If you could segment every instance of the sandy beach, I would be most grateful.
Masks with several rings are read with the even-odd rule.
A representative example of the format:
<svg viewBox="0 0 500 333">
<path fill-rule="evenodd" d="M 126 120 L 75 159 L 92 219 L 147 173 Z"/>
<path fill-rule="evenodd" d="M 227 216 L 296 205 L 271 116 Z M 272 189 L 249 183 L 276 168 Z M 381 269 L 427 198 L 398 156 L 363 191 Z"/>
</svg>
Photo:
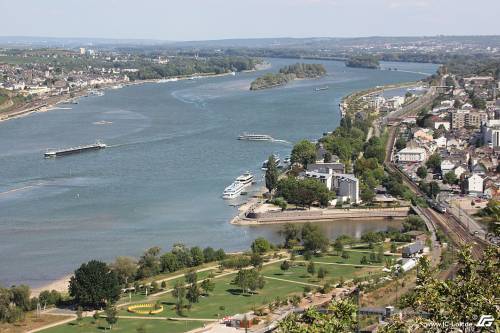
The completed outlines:
<svg viewBox="0 0 500 333">
<path fill-rule="evenodd" d="M 37 297 L 42 291 L 47 290 L 52 291 L 50 290 L 55 290 L 62 293 L 66 293 L 68 292 L 69 282 L 71 278 L 74 275 L 70 274 L 61 278 L 42 286 L 35 288 L 32 289 L 31 294 L 32 297 Z"/>
</svg>

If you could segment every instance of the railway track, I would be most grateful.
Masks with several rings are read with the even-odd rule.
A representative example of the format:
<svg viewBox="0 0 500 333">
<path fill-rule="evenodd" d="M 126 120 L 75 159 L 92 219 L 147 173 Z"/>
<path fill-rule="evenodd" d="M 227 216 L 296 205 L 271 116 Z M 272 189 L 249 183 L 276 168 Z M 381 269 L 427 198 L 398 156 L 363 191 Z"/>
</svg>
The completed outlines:
<svg viewBox="0 0 500 333">
<path fill-rule="evenodd" d="M 472 247 L 472 255 L 477 259 L 481 257 L 487 245 L 485 241 L 473 236 L 455 217 L 448 213 L 439 213 L 431 208 L 421 208 L 422 213 L 435 225 L 439 226 L 449 237 L 451 241 L 458 246 L 471 245 Z M 387 150 L 388 154 L 386 154 L 385 165 L 388 170 L 394 174 L 400 175 L 404 184 L 408 186 L 415 194 L 422 197 L 426 196 L 416 184 L 405 174 L 392 163 L 392 155 L 396 134 L 397 125 L 389 129 L 389 136 L 387 146 Z"/>
</svg>

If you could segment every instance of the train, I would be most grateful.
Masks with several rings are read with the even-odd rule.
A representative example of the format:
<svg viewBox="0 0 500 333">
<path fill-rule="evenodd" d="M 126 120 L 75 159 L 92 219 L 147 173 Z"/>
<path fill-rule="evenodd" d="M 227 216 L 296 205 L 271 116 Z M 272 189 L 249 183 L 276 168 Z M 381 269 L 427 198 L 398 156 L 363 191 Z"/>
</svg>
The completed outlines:
<svg viewBox="0 0 500 333">
<path fill-rule="evenodd" d="M 445 214 L 447 211 L 446 207 L 442 204 L 437 202 L 437 201 L 430 198 L 427 198 L 427 204 L 432 208 L 442 214 Z"/>
</svg>

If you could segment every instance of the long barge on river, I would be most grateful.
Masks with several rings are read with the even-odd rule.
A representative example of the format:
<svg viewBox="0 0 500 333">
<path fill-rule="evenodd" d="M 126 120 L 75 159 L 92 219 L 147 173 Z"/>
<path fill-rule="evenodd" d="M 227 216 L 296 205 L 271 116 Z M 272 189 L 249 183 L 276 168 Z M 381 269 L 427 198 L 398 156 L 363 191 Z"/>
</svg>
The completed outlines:
<svg viewBox="0 0 500 333">
<path fill-rule="evenodd" d="M 67 155 L 85 152 L 90 151 L 103 149 L 107 147 L 107 145 L 101 142 L 97 141 L 96 143 L 88 145 L 84 145 L 73 147 L 61 149 L 54 150 L 50 149 L 47 150 L 44 155 L 45 158 L 53 158 Z"/>
</svg>

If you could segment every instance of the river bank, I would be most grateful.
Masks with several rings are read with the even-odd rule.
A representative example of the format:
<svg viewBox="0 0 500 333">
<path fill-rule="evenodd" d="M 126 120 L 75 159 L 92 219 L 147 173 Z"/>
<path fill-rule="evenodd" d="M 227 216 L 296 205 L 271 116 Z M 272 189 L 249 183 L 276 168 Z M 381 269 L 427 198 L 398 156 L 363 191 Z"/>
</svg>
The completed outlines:
<svg viewBox="0 0 500 333">
<path fill-rule="evenodd" d="M 62 105 L 79 100 L 83 97 L 88 96 L 89 91 L 95 88 L 86 88 L 81 90 L 75 91 L 70 95 L 51 96 L 44 100 L 41 100 L 21 106 L 13 110 L 0 112 L 0 122 L 27 116 L 34 113 L 42 113 L 54 110 L 61 110 L 57 105 Z M 141 85 L 151 83 L 162 83 L 196 79 L 221 77 L 235 75 L 235 72 L 228 72 L 219 74 L 213 73 L 196 73 L 189 75 L 166 78 L 129 81 L 117 81 L 101 85 L 98 89 L 105 91 L 111 89 L 117 89 L 117 87 L 123 87 Z M 270 67 L 270 63 L 268 67 L 264 65 L 251 71 L 257 71 L 264 70 Z"/>
</svg>

